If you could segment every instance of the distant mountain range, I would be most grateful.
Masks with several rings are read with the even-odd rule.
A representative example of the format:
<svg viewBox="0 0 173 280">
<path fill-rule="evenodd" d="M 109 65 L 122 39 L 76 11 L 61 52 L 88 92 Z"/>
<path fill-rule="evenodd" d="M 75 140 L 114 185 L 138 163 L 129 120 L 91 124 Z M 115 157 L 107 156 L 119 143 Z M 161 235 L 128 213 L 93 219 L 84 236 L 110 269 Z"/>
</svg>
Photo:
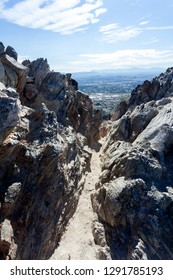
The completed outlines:
<svg viewBox="0 0 173 280">
<path fill-rule="evenodd" d="M 166 70 L 163 68 L 148 68 L 150 69 L 142 68 L 130 68 L 128 69 L 109 69 L 93 71 L 80 72 L 76 72 L 72 73 L 72 75 L 74 79 L 86 77 L 94 76 L 119 75 L 125 75 L 129 76 L 134 75 L 145 75 L 149 74 L 151 76 L 152 74 L 153 78 L 155 76 Z"/>
</svg>

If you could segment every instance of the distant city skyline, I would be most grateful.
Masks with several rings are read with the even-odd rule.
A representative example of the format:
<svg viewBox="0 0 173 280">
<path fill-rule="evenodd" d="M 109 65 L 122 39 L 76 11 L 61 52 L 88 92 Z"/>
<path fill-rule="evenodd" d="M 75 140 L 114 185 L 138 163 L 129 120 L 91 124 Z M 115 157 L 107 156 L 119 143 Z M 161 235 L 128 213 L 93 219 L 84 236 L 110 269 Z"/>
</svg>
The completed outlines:
<svg viewBox="0 0 173 280">
<path fill-rule="evenodd" d="M 164 69 L 173 66 L 173 20 L 172 15 L 173 5 L 172 0 L 168 0 L 164 2 L 160 0 L 84 0 L 31 0 L 16 1 L 0 0 L 0 16 L 1 36 L 0 40 L 5 46 L 10 45 L 15 48 L 19 55 L 19 60 L 30 59 L 31 61 L 40 57 L 47 58 L 51 69 L 60 72 L 77 72 L 115 69 L 131 71 L 131 69 L 140 68 L 146 70 L 152 68 L 159 68 Z"/>
</svg>

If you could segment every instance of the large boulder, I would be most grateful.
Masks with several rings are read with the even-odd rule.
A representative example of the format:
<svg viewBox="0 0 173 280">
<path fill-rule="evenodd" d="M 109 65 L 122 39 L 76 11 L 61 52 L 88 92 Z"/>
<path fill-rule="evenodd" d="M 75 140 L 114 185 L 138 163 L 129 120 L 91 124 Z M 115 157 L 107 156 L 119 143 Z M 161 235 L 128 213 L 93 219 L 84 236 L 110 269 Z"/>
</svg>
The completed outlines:
<svg viewBox="0 0 173 280">
<path fill-rule="evenodd" d="M 6 50 L 5 51 L 6 54 L 13 58 L 17 61 L 18 57 L 18 55 L 14 48 L 10 46 L 7 46 Z"/>
<path fill-rule="evenodd" d="M 48 59 L 39 58 L 39 59 L 32 61 L 32 62 L 28 60 L 23 61 L 22 64 L 28 68 L 29 69 L 28 76 L 33 77 L 34 77 L 34 82 L 37 87 L 38 88 L 39 88 L 49 72 L 50 72 L 50 68 L 48 63 L 47 60 Z"/>
<path fill-rule="evenodd" d="M 6 54 L 7 55 L 5 55 L 1 57 L 1 61 L 4 67 L 5 71 L 5 78 L 4 78 L 6 87 L 7 86 L 11 86 L 17 89 L 18 92 L 21 93 L 23 92 L 26 82 L 26 78 L 28 73 L 28 68 L 24 66 L 11 57 Z"/>
</svg>

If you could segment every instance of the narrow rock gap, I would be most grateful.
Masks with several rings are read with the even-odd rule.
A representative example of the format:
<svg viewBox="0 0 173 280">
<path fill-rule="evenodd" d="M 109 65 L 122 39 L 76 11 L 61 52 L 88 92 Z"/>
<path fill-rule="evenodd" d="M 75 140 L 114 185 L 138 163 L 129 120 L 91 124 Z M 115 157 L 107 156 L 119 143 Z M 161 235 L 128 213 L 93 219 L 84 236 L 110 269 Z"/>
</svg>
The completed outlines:
<svg viewBox="0 0 173 280">
<path fill-rule="evenodd" d="M 89 150 L 92 154 L 91 161 L 91 171 L 86 175 L 84 188 L 79 199 L 78 205 L 76 211 L 74 215 L 70 220 L 64 233 L 62 237 L 58 247 L 54 252 L 50 259 L 58 260 L 66 260 L 70 259 L 75 260 L 75 259 L 82 260 L 91 260 L 97 259 L 97 249 L 98 245 L 95 244 L 94 239 L 92 232 L 92 223 L 96 218 L 92 208 L 90 194 L 94 190 L 96 182 L 97 182 L 101 172 L 100 159 L 100 152 L 93 150 Z"/>
</svg>

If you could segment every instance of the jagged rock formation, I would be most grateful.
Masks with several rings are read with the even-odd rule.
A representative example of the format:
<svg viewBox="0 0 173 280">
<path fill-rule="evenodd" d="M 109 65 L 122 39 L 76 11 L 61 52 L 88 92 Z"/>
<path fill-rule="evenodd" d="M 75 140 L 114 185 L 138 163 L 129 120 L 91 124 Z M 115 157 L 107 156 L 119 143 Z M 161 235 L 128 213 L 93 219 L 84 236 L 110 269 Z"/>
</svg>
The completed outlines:
<svg viewBox="0 0 173 280">
<path fill-rule="evenodd" d="M 58 125 L 55 114 L 43 106 L 42 110 L 36 111 L 26 108 L 22 108 L 20 123 L 5 140 L 2 145 L 0 151 L 0 170 L 2 186 L 1 187 L 1 206 L 2 220 L 6 219 L 10 220 L 14 233 L 14 239 L 17 246 L 16 259 L 47 259 L 57 245 L 66 224 L 69 219 L 73 214 L 75 210 L 79 195 L 83 187 L 82 175 L 89 166 L 90 155 L 81 148 L 80 142 L 71 128 L 63 129 Z"/>
<path fill-rule="evenodd" d="M 56 248 L 68 221 L 75 211 L 78 200 L 84 184 L 83 176 L 90 167 L 90 159 L 91 155 L 85 148 L 86 143 L 97 146 L 97 132 L 100 121 L 99 112 L 94 112 L 90 98 L 77 91 L 77 83 L 72 79 L 70 74 L 64 75 L 50 71 L 46 60 L 40 59 L 32 63 L 27 61 L 23 65 L 17 62 L 13 55 L 15 51 L 10 47 L 6 52 L 2 42 L 0 48 L 0 112 L 1 116 L 0 121 L 0 259 L 48 259 Z"/>
<path fill-rule="evenodd" d="M 117 120 L 112 123 L 112 128 L 107 137 L 107 140 L 103 148 L 102 165 L 102 174 L 99 181 L 96 185 L 96 189 L 92 196 L 93 209 L 98 215 L 101 224 L 104 228 L 107 242 L 105 247 L 100 243 L 103 248 L 105 258 L 111 253 L 111 259 L 173 259 L 173 242 L 172 238 L 173 224 L 173 118 L 173 68 L 172 67 L 151 82 L 145 81 L 143 85 L 139 86 L 134 90 L 128 103 L 118 107 L 118 111 L 114 116 Z M 100 241 L 99 234 L 94 237 L 99 245 Z"/>
<path fill-rule="evenodd" d="M 63 74 L 51 71 L 46 59 L 41 58 L 31 62 L 27 60 L 20 64 L 17 60 L 17 52 L 11 47 L 6 48 L 0 42 L 0 259 L 48 259 L 59 254 L 53 252 L 58 246 L 67 224 L 75 212 L 86 179 L 85 196 L 90 193 L 95 181 L 99 179 L 91 196 L 94 215 L 88 202 L 87 206 L 90 210 L 90 217 L 94 217 L 92 233 L 96 244 L 97 252 L 91 250 L 89 255 L 95 256 L 99 259 L 173 259 L 173 242 L 172 238 L 173 224 L 173 112 L 173 67 L 151 81 L 146 81 L 132 92 L 129 102 L 124 102 L 120 104 L 109 122 L 100 127 L 101 121 L 100 111 L 95 111 L 89 97 L 78 91 L 78 83 L 72 79 L 71 74 Z M 102 162 L 102 172 L 99 177 L 99 163 L 93 160 L 99 160 L 99 154 L 93 158 L 90 166 L 91 150 L 87 145 L 99 149 L 99 133 L 103 138 L 107 134 L 106 140 L 103 146 L 101 158 Z M 83 247 L 92 245 L 93 240 L 86 238 Z M 93 171 L 86 178 L 86 173 L 94 163 Z M 76 255 L 80 256 L 80 247 Z M 79 212 L 75 217 L 82 217 Z M 65 240 L 70 240 L 67 235 Z M 64 253 L 68 255 L 68 250 Z"/>
<path fill-rule="evenodd" d="M 31 62 L 27 60 L 22 63 L 29 68 L 29 76 L 33 77 L 33 81 L 28 80 L 25 87 L 23 95 L 21 96 L 22 104 L 30 107 L 35 109 L 41 107 L 43 102 L 47 107 L 48 109 L 54 111 L 57 117 L 58 122 L 59 122 L 65 126 L 72 126 L 76 132 L 78 132 L 85 136 L 90 146 L 98 147 L 97 146 L 99 131 L 99 127 L 101 123 L 101 114 L 99 110 L 94 110 L 92 102 L 90 98 L 78 90 L 78 85 L 76 81 L 71 78 L 71 74 L 66 74 L 66 75 L 56 72 L 50 71 L 50 69 L 46 59 L 41 59 Z"/>
</svg>

